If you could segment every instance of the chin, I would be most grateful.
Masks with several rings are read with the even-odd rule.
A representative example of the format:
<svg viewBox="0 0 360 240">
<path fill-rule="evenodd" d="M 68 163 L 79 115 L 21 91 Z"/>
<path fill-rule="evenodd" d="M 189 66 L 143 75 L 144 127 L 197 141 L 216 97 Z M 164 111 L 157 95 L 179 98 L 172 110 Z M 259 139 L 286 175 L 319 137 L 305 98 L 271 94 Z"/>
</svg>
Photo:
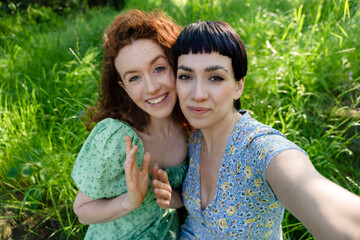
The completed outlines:
<svg viewBox="0 0 360 240">
<path fill-rule="evenodd" d="M 156 111 L 151 113 L 153 114 L 148 114 L 152 117 L 160 119 L 162 118 L 166 118 L 172 115 L 172 109 L 171 111 L 167 110 L 169 111 L 163 110 L 165 111 Z"/>
<path fill-rule="evenodd" d="M 197 128 L 195 129 L 200 129 L 205 127 L 204 123 L 198 122 L 200 121 L 192 120 L 187 119 L 192 127 Z"/>
</svg>

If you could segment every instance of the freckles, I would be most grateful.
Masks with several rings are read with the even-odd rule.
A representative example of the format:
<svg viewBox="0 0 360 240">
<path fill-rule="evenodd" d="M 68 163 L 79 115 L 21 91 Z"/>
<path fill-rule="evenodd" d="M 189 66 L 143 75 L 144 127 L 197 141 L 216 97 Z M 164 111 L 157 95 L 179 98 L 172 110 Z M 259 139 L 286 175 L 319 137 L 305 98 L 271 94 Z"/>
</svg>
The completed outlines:
<svg viewBox="0 0 360 240">
<path fill-rule="evenodd" d="M 169 72 L 169 73 L 164 76 L 168 79 L 166 80 L 168 80 L 175 85 L 176 81 L 176 79 L 172 72 Z"/>
</svg>

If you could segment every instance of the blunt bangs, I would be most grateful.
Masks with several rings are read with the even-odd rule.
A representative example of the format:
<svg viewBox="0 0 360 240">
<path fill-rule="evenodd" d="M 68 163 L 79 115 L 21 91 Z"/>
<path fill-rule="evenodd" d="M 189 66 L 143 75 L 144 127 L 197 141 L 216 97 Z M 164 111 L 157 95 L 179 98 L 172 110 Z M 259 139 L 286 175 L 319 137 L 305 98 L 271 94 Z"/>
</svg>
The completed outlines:
<svg viewBox="0 0 360 240">
<path fill-rule="evenodd" d="M 225 22 L 209 21 L 200 21 L 187 25 L 180 34 L 176 42 L 174 50 L 175 58 L 175 68 L 176 70 L 178 57 L 184 55 L 191 53 L 195 54 L 200 53 L 208 53 L 217 52 L 221 55 L 231 58 L 235 77 L 235 79 L 239 80 L 245 76 L 247 71 L 247 59 L 245 47 L 237 33 Z"/>
</svg>

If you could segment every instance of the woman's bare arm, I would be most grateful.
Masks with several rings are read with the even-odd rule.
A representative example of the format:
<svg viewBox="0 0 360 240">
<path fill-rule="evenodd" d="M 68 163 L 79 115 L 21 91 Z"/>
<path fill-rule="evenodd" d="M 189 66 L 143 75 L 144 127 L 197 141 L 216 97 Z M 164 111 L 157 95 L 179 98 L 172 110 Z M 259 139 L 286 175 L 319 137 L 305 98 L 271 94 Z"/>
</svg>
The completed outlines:
<svg viewBox="0 0 360 240">
<path fill-rule="evenodd" d="M 141 205 L 146 195 L 149 183 L 148 169 L 150 161 L 150 153 L 145 153 L 143 161 L 142 168 L 140 171 L 135 159 L 135 154 L 137 150 L 137 146 L 132 146 L 131 140 L 129 136 L 125 136 L 126 148 L 126 160 L 124 164 L 126 180 L 127 192 L 121 195 L 111 199 L 93 199 L 85 195 L 83 192 L 79 191 L 76 197 L 73 208 L 75 213 L 78 217 L 80 222 L 84 224 L 91 224 L 109 222 L 117 219 L 131 212 Z"/>
<path fill-rule="evenodd" d="M 135 209 L 134 206 L 129 206 L 127 198 L 127 193 L 121 195 L 117 197 L 110 199 L 93 199 L 87 196 L 83 192 L 79 191 L 76 197 L 73 207 L 75 213 L 78 217 L 79 221 L 83 224 L 88 224 L 103 223 L 112 221 L 117 219 L 129 213 Z"/>
<path fill-rule="evenodd" d="M 354 194 L 329 180 L 318 173 L 307 156 L 298 150 L 287 150 L 274 157 L 267 169 L 266 174 L 266 178 L 276 196 L 285 207 L 289 211 L 302 222 L 305 227 L 318 239 L 334 240 L 347 239 L 360 239 L 360 197 Z"/>
</svg>

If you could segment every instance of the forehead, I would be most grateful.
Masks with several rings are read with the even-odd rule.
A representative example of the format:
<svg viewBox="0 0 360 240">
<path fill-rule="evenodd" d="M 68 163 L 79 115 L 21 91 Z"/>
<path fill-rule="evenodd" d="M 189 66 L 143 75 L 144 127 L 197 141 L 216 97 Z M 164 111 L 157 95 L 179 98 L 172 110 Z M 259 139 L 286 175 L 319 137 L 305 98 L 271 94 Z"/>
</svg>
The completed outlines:
<svg viewBox="0 0 360 240">
<path fill-rule="evenodd" d="M 232 70 L 232 59 L 227 56 L 221 55 L 217 52 L 213 52 L 211 53 L 200 53 L 194 54 L 192 53 L 179 56 L 178 61 L 178 67 L 182 65 L 184 65 L 193 69 L 204 69 L 210 67 L 208 66 L 220 65 L 227 69 L 228 70 Z"/>
<path fill-rule="evenodd" d="M 132 42 L 132 44 L 127 45 L 121 49 L 120 49 L 118 54 L 115 59 L 115 66 L 119 72 L 127 70 L 128 68 L 137 67 L 148 64 L 157 57 L 161 56 L 166 59 L 166 55 L 165 55 L 164 51 L 159 44 L 152 40 L 148 39 L 140 39 Z"/>
</svg>

